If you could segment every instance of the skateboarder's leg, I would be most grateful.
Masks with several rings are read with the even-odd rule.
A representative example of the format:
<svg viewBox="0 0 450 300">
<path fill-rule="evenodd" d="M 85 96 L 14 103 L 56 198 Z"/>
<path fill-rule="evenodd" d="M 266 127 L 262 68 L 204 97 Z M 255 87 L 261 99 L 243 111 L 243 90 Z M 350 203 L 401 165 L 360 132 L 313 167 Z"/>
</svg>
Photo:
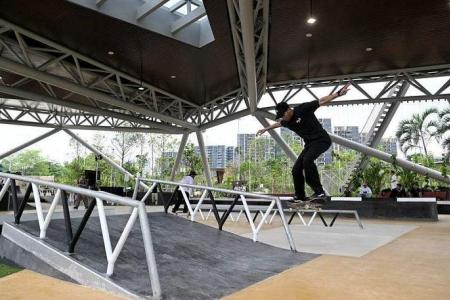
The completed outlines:
<svg viewBox="0 0 450 300">
<path fill-rule="evenodd" d="M 294 198 L 300 200 L 304 200 L 305 198 L 305 178 L 303 173 L 304 171 L 303 159 L 305 150 L 305 148 L 301 153 L 296 161 L 293 166 L 292 170 L 292 174 L 295 191 L 295 194 Z"/>
<path fill-rule="evenodd" d="M 315 161 L 318 157 L 330 147 L 330 143 L 326 141 L 323 142 L 315 142 L 311 143 L 305 152 L 303 156 L 303 164 L 305 171 L 305 178 L 306 182 L 314 191 L 315 195 L 320 195 L 325 193 L 322 186 L 317 168 Z"/>
</svg>

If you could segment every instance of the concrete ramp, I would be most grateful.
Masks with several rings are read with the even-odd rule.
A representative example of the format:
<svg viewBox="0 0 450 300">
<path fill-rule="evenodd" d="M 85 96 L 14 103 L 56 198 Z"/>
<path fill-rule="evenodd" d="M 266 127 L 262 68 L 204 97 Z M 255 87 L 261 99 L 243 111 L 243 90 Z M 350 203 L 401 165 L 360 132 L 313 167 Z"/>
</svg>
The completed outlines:
<svg viewBox="0 0 450 300">
<path fill-rule="evenodd" d="M 150 213 L 148 216 L 153 240 L 161 286 L 164 299 L 217 299 L 230 294 L 276 274 L 317 257 L 315 254 L 297 253 L 260 243 L 255 243 L 249 239 L 175 216 L 162 213 Z M 39 240 L 38 221 L 26 221 L 19 225 L 4 224 L 0 245 L 1 255 L 23 266 L 25 259 L 30 261 L 30 255 L 36 258 L 36 263 L 29 267 L 38 271 L 45 263 L 48 270 L 54 270 L 76 282 L 89 286 L 103 289 L 130 297 L 150 297 L 151 291 L 142 239 L 139 226 L 135 225 L 116 263 L 114 274 L 109 278 L 105 275 L 107 266 L 99 219 L 93 216 L 89 221 L 72 255 L 66 253 L 64 220 L 52 220 L 47 231 L 47 239 Z M 115 245 L 128 219 L 128 215 L 107 216 L 112 244 Z M 17 256 L 12 244 L 26 252 L 29 257 Z M 77 227 L 81 219 L 72 219 L 72 227 Z"/>
</svg>

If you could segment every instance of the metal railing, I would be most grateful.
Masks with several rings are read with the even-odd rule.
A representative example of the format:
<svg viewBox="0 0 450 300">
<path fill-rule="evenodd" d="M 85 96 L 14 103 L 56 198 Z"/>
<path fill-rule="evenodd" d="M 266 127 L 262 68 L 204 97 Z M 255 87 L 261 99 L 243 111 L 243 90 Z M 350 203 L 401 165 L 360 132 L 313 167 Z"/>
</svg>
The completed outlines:
<svg viewBox="0 0 450 300">
<path fill-rule="evenodd" d="M 0 172 L 0 177 L 6 179 L 4 185 L 0 191 L 0 201 L 3 197 L 9 188 L 14 210 L 14 215 L 15 223 L 19 224 L 23 211 L 32 191 L 39 225 L 41 239 L 45 239 L 47 230 L 57 205 L 61 202 L 63 209 L 68 246 L 68 252 L 73 253 L 76 245 L 87 222 L 95 206 L 97 207 L 107 260 L 107 268 L 106 275 L 111 276 L 114 271 L 114 265 L 139 215 L 140 226 L 143 239 L 146 258 L 153 295 L 153 298 L 158 299 L 161 297 L 161 290 L 154 252 L 147 214 L 145 206 L 145 201 L 150 194 L 151 188 L 140 201 L 136 200 L 137 188 L 131 199 L 103 192 L 50 182 L 33 178 Z M 132 208 L 131 214 L 123 231 L 115 247 L 112 247 L 110 237 L 103 201 L 107 201 L 118 204 L 128 206 Z M 91 201 L 75 234 L 73 234 L 68 203 L 66 195 L 67 192 L 94 198 L 96 201 Z M 42 207 L 39 190 L 40 185 L 50 186 L 57 190 L 45 218 Z M 16 181 L 28 182 L 28 187 L 20 204 L 17 197 Z"/>
<path fill-rule="evenodd" d="M 278 211 L 287 237 L 288 242 L 292 251 L 296 251 L 296 247 L 286 220 L 280 198 L 276 196 L 263 195 L 254 193 L 217 188 L 206 186 L 184 184 L 176 182 L 161 180 L 141 178 L 137 178 L 134 193 L 134 198 L 137 194 L 137 188 L 141 182 L 149 182 L 153 184 L 148 190 L 144 198 L 148 197 L 148 194 L 156 188 L 162 191 L 161 185 L 167 185 L 176 187 L 172 196 L 173 198 L 178 188 L 182 194 L 186 205 L 188 209 L 191 221 L 194 221 L 196 215 L 200 210 L 203 203 L 208 196 L 210 201 L 211 201 L 212 209 L 219 226 L 219 230 L 221 230 L 226 220 L 232 211 L 235 205 L 240 201 L 244 207 L 245 213 L 250 224 L 253 236 L 253 241 L 257 242 L 257 237 L 258 233 L 268 217 L 273 210 Z M 265 201 L 267 202 L 267 210 L 263 215 L 259 223 L 257 225 L 252 219 L 249 204 L 250 203 L 256 201 L 260 202 Z M 228 206 L 224 213 L 220 216 L 217 206 L 217 202 L 214 198 L 213 192 L 216 192 L 234 195 L 234 200 Z M 194 208 L 192 206 L 186 194 L 186 188 L 191 188 L 201 190 L 202 192 L 201 196 Z M 165 209 L 167 213 L 167 207 L 165 204 Z M 172 199 L 172 197 L 169 201 L 169 205 Z"/>
</svg>

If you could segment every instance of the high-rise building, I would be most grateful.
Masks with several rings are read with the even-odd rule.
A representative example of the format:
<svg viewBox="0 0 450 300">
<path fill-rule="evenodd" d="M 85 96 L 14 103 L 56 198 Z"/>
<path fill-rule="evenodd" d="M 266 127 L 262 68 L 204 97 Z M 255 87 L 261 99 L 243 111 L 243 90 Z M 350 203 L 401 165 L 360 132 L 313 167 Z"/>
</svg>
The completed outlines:
<svg viewBox="0 0 450 300">
<path fill-rule="evenodd" d="M 334 127 L 334 134 L 349 140 L 359 143 L 361 143 L 361 137 L 359 131 L 359 127 L 357 126 L 338 126 Z M 337 151 L 348 150 L 348 148 L 342 146 L 335 143 L 333 149 Z"/>
<path fill-rule="evenodd" d="M 226 164 L 226 149 L 225 145 L 211 145 L 206 147 L 206 153 L 207 151 L 209 165 L 211 169 L 218 169 L 225 168 Z"/>
<path fill-rule="evenodd" d="M 169 158 L 176 158 L 177 154 L 177 152 L 175 151 L 166 151 L 162 153 L 162 157 Z"/>
<path fill-rule="evenodd" d="M 397 155 L 397 139 L 395 138 L 385 138 L 384 140 L 383 138 L 380 144 L 382 151 L 383 151 L 392 155 Z"/>
<path fill-rule="evenodd" d="M 241 161 L 246 161 L 244 160 L 248 159 L 249 154 L 250 146 L 252 142 L 256 137 L 256 134 L 237 134 L 237 150 L 239 157 Z"/>
<path fill-rule="evenodd" d="M 231 164 L 235 161 L 236 155 L 236 147 L 232 146 L 227 146 L 226 149 L 226 164 L 227 166 Z"/>
</svg>

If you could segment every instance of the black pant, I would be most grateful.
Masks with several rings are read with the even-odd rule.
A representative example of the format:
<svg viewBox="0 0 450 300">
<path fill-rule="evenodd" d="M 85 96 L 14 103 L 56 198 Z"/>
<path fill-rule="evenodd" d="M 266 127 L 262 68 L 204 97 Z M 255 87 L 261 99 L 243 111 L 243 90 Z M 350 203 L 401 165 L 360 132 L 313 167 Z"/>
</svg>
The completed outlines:
<svg viewBox="0 0 450 300">
<path fill-rule="evenodd" d="M 172 210 L 172 212 L 174 212 L 178 211 L 179 207 L 182 204 L 180 203 L 184 203 L 183 213 L 184 212 L 185 214 L 188 210 L 187 206 L 185 202 L 181 191 L 179 190 L 177 190 L 177 198 L 174 206 Z M 185 191 L 187 192 L 185 192 L 188 200 L 189 200 L 189 192 Z"/>
<path fill-rule="evenodd" d="M 318 172 L 317 167 L 314 162 L 321 154 L 328 150 L 331 145 L 331 140 L 327 139 L 323 139 L 305 143 L 305 147 L 299 156 L 292 169 L 293 180 L 295 189 L 295 196 L 299 199 L 305 199 L 305 181 L 313 190 L 317 194 L 324 193 L 323 188 L 321 184 L 320 179 Z"/>
</svg>

